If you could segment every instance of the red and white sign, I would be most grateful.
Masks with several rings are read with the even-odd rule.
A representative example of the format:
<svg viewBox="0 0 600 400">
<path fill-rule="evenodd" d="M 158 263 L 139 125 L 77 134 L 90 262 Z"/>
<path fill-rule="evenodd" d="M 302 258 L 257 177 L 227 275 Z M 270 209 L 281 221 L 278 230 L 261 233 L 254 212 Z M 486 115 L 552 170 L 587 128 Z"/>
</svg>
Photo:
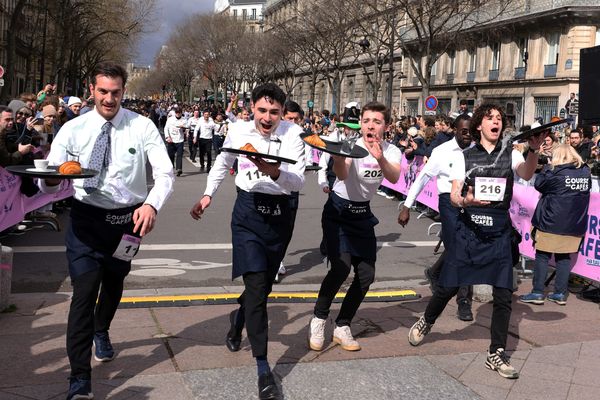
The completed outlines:
<svg viewBox="0 0 600 400">
<path fill-rule="evenodd" d="M 5 72 L 4 68 L 0 65 L 0 78 L 2 78 L 3 77 Z"/>
</svg>

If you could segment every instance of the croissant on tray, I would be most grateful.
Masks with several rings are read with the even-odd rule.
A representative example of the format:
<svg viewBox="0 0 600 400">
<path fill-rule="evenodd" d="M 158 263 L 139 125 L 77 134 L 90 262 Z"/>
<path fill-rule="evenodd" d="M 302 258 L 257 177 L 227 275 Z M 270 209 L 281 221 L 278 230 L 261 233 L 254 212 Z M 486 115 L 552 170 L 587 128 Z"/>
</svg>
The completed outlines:
<svg viewBox="0 0 600 400">
<path fill-rule="evenodd" d="M 255 147 L 251 144 L 250 143 L 246 143 L 245 145 L 240 148 L 240 149 L 245 151 L 257 153 L 258 152 Z"/>
<path fill-rule="evenodd" d="M 82 173 L 82 169 L 80 163 L 76 161 L 67 161 L 59 166 L 58 171 L 60 174 L 73 175 L 80 174 Z"/>
<path fill-rule="evenodd" d="M 321 147 L 323 148 L 326 147 L 326 143 L 319 137 L 319 135 L 315 133 L 315 134 L 305 137 L 304 140 L 308 143 L 314 146 Z"/>
</svg>

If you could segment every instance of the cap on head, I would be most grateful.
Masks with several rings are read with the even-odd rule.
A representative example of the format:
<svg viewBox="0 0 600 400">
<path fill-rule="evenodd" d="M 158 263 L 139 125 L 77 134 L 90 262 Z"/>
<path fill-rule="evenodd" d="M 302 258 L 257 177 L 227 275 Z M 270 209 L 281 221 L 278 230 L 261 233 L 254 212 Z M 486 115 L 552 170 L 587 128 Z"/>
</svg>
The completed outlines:
<svg viewBox="0 0 600 400">
<path fill-rule="evenodd" d="M 82 100 L 78 97 L 74 96 L 70 96 L 67 104 L 69 107 L 75 104 L 82 104 Z"/>
<path fill-rule="evenodd" d="M 356 102 L 350 102 L 345 106 L 342 118 L 342 122 L 338 122 L 337 125 L 341 127 L 345 126 L 351 129 L 356 130 L 360 130 L 360 105 Z"/>
</svg>

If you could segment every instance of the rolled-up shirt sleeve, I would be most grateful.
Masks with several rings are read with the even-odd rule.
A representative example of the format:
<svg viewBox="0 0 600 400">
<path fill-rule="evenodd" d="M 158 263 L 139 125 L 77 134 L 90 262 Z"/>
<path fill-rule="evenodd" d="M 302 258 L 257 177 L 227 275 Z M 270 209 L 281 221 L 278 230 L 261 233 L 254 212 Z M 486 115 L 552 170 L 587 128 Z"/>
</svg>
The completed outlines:
<svg viewBox="0 0 600 400">
<path fill-rule="evenodd" d="M 305 179 L 304 174 L 306 163 L 305 156 L 304 143 L 298 134 L 291 134 L 290 137 L 289 150 L 289 154 L 295 155 L 296 163 L 294 164 L 287 163 L 285 168 L 280 168 L 280 174 L 276 182 L 282 188 L 291 192 L 296 192 L 301 190 L 304 185 Z"/>
</svg>

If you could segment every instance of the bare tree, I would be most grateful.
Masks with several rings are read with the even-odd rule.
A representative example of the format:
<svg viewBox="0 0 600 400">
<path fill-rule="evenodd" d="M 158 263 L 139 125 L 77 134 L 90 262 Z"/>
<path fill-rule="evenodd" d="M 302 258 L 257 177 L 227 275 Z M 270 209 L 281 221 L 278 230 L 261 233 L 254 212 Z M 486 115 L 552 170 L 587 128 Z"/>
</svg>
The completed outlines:
<svg viewBox="0 0 600 400">
<path fill-rule="evenodd" d="M 349 65 L 353 64 L 356 60 L 356 41 L 358 30 L 352 15 L 347 11 L 354 0 L 330 0 L 326 2 L 319 0 L 305 0 L 298 8 L 296 19 L 281 22 L 275 25 L 273 29 L 276 35 L 281 36 L 288 43 L 293 43 L 293 49 L 300 62 L 299 63 L 311 76 L 311 97 L 314 98 L 314 88 L 319 75 L 326 79 L 333 98 L 332 111 L 338 113 L 341 90 L 341 85 Z"/>
<path fill-rule="evenodd" d="M 422 86 L 422 95 L 423 99 L 429 95 L 432 66 L 447 50 L 461 48 L 478 28 L 495 20 L 510 8 L 515 0 L 478 0 L 474 1 L 436 0 L 421 1 L 409 0 L 380 0 L 366 3 L 371 11 L 363 19 L 371 21 L 393 18 L 395 29 L 394 35 L 401 44 L 402 49 L 407 57 L 414 72 Z"/>
</svg>

